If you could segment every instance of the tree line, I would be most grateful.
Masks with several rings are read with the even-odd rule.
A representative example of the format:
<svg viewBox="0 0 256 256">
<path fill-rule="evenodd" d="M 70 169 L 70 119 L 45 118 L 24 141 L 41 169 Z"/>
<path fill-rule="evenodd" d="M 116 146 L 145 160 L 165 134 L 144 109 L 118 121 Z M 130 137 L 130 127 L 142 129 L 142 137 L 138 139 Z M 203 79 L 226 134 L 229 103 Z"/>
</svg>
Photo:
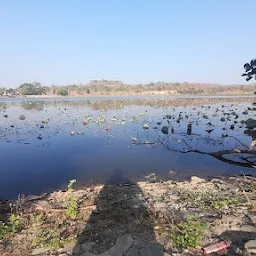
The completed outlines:
<svg viewBox="0 0 256 256">
<path fill-rule="evenodd" d="M 14 89 L 10 88 L 8 89 L 4 88 L 0 88 L 0 95 L 14 96 L 15 95 L 57 95 L 66 96 L 71 95 L 75 96 L 78 95 L 101 94 L 109 95 L 114 94 L 138 94 L 142 93 L 176 95 L 183 94 L 196 95 L 194 94 L 202 95 L 217 94 L 215 95 L 232 94 L 253 94 L 256 90 L 256 84 L 252 85 L 234 85 L 226 86 L 214 84 L 192 83 L 173 83 L 161 82 L 145 84 L 141 84 L 133 85 L 125 84 L 121 81 L 94 80 L 87 84 L 77 84 L 61 86 L 51 85 L 53 86 L 43 86 L 40 82 L 26 83 L 21 84 L 18 88 Z"/>
</svg>

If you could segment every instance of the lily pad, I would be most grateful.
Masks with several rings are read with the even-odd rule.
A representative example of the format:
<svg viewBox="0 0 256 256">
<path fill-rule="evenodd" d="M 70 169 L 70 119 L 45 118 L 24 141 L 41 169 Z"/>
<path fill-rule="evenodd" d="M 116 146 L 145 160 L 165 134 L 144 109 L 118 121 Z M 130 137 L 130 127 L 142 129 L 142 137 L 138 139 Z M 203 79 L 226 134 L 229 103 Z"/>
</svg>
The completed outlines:
<svg viewBox="0 0 256 256">
<path fill-rule="evenodd" d="M 165 126 L 163 126 L 161 130 L 163 132 L 161 133 L 168 134 L 168 131 L 169 127 Z"/>
<path fill-rule="evenodd" d="M 25 120 L 25 115 L 20 115 L 19 118 L 21 120 Z"/>
</svg>

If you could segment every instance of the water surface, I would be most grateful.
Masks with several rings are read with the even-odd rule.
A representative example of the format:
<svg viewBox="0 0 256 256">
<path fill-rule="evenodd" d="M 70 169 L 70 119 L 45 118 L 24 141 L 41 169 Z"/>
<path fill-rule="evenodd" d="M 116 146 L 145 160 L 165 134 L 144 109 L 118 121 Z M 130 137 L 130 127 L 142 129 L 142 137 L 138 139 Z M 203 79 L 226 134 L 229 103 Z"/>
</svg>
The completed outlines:
<svg viewBox="0 0 256 256">
<path fill-rule="evenodd" d="M 174 140 L 168 140 L 168 136 L 161 131 L 163 126 L 169 126 L 169 133 L 176 139 L 184 139 L 192 146 L 205 151 L 212 151 L 235 148 L 238 140 L 249 146 L 253 138 L 243 133 L 247 127 L 240 121 L 255 117 L 255 111 L 252 106 L 253 98 L 210 98 L 203 97 L 195 99 L 191 98 L 155 97 L 149 98 L 141 97 L 110 98 L 72 99 L 65 100 L 61 98 L 55 99 L 2 99 L 0 103 L 0 199 L 7 199 L 16 198 L 19 193 L 29 194 L 38 193 L 64 188 L 67 184 L 69 179 L 77 179 L 77 186 L 103 183 L 115 172 L 121 171 L 131 180 L 145 180 L 144 176 L 154 172 L 161 179 L 170 178 L 169 171 L 173 170 L 176 174 L 170 177 L 177 179 L 185 179 L 194 174 L 203 177 L 227 175 L 253 174 L 253 169 L 227 164 L 207 155 L 199 155 L 195 153 L 184 154 L 177 151 L 184 149 L 184 145 Z M 187 124 L 192 124 L 192 131 L 194 135 L 187 135 Z M 89 123 L 85 125 L 81 124 L 85 119 Z M 165 145 L 169 145 L 174 151 L 167 149 Z M 221 117 L 225 117 L 225 121 L 221 121 Z M 47 119 L 49 123 L 41 123 Z M 149 128 L 145 129 L 145 123 Z"/>
</svg>

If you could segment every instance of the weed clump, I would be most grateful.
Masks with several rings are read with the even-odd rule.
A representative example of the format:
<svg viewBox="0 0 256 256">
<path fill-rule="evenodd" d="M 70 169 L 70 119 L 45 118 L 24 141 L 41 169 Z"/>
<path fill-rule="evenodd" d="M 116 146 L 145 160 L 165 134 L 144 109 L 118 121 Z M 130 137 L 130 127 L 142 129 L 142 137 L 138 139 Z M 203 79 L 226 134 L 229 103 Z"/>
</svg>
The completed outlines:
<svg viewBox="0 0 256 256">
<path fill-rule="evenodd" d="M 174 241 L 178 247 L 186 249 L 189 248 L 194 248 L 198 246 L 206 230 L 207 226 L 205 223 L 203 223 L 193 216 L 192 216 L 183 221 L 182 221 L 176 225 L 173 226 L 173 233 L 169 235 Z"/>
<path fill-rule="evenodd" d="M 67 208 L 65 213 L 66 213 L 67 216 L 73 218 L 71 219 L 75 219 L 77 217 L 78 209 L 77 203 L 77 199 L 73 194 L 73 187 L 72 189 L 73 184 L 77 181 L 74 179 L 72 180 L 70 180 L 68 186 L 68 195 L 65 200 L 64 202 L 64 206 Z"/>
</svg>

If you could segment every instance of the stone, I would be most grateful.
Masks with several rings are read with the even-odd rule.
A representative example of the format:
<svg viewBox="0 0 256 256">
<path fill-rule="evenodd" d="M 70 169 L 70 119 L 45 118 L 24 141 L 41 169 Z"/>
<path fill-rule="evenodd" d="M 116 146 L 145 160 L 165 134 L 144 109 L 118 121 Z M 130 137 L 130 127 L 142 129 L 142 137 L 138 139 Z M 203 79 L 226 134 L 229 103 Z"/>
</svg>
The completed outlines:
<svg viewBox="0 0 256 256">
<path fill-rule="evenodd" d="M 90 252 L 87 252 L 81 255 L 82 256 L 96 256 L 96 255 Z"/>
<path fill-rule="evenodd" d="M 252 224 L 256 225 L 256 215 L 255 214 L 251 214 L 247 217 L 249 217 L 252 223 Z"/>
<path fill-rule="evenodd" d="M 37 248 L 32 251 L 31 255 L 40 255 L 44 254 L 50 250 L 46 248 Z"/>
<path fill-rule="evenodd" d="M 200 178 L 196 176 L 192 176 L 191 178 L 191 182 L 196 183 L 202 183 L 206 181 L 205 179 Z"/>
<path fill-rule="evenodd" d="M 156 243 L 153 243 L 149 244 L 147 247 L 140 249 L 139 253 L 140 251 L 141 256 L 164 256 L 163 249 L 161 245 Z"/>
<path fill-rule="evenodd" d="M 247 252 L 251 253 L 255 253 L 256 255 L 256 240 L 252 240 L 248 241 L 246 244 L 245 242 L 245 246 L 244 246 L 247 251 Z"/>
<path fill-rule="evenodd" d="M 245 254 L 243 252 L 238 246 L 235 251 L 236 256 L 237 255 L 241 255 L 241 256 Z"/>
<path fill-rule="evenodd" d="M 242 225 L 240 228 L 241 231 L 243 232 L 247 232 L 256 233 L 256 226 L 254 225 Z"/>
<path fill-rule="evenodd" d="M 61 250 L 60 248 L 60 252 L 65 252 L 72 251 L 74 248 L 75 250 L 75 248 L 77 244 L 77 242 L 72 242 L 65 244 L 65 245 Z M 79 248 L 80 250 L 80 245 Z"/>
</svg>

